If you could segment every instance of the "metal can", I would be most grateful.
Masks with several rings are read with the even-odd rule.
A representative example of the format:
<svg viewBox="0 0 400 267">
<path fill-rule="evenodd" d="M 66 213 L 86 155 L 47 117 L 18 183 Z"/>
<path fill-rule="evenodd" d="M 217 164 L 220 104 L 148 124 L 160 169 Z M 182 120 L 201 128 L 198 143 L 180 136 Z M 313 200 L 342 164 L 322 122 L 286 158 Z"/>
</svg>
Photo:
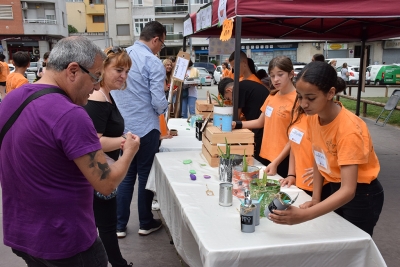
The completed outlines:
<svg viewBox="0 0 400 267">
<path fill-rule="evenodd" d="M 292 200 L 290 197 L 290 196 L 283 192 L 279 192 L 281 193 L 277 194 L 265 210 L 264 213 L 265 217 L 267 217 L 268 218 L 270 213 L 273 213 L 274 210 L 285 210 L 289 207 Z M 286 201 L 282 200 L 282 198 L 288 199 Z"/>
<path fill-rule="evenodd" d="M 220 183 L 219 198 L 219 205 L 226 207 L 232 206 L 232 184 L 230 183 Z"/>
<path fill-rule="evenodd" d="M 258 226 L 260 223 L 260 201 L 259 203 L 258 199 L 252 199 L 252 205 L 253 203 L 256 207 L 255 220 L 255 226 Z"/>
<path fill-rule="evenodd" d="M 246 233 L 250 233 L 255 232 L 255 216 L 257 208 L 256 207 L 254 204 L 249 204 L 251 205 L 241 205 L 240 208 L 241 227 L 241 231 Z"/>
</svg>

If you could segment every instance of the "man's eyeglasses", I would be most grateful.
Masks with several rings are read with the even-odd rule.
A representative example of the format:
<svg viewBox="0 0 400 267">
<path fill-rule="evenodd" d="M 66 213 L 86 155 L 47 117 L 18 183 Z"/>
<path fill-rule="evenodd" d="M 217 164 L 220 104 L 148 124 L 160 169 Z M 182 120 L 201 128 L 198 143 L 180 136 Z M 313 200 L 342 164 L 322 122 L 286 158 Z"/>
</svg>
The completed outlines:
<svg viewBox="0 0 400 267">
<path fill-rule="evenodd" d="M 90 72 L 85 68 L 79 64 L 78 65 L 79 67 L 92 78 L 92 82 L 93 84 L 97 84 L 101 82 L 103 77 L 101 76 L 99 77 L 94 74 Z"/>
<path fill-rule="evenodd" d="M 114 53 L 116 54 L 121 53 L 125 51 L 125 49 L 118 46 L 115 46 L 113 47 L 108 51 L 107 52 L 106 56 L 107 54 L 107 57 L 110 53 Z"/>
<path fill-rule="evenodd" d="M 161 41 L 160 37 L 154 36 L 158 38 L 158 39 L 162 44 L 161 49 L 166 48 L 166 46 L 163 41 Z"/>
</svg>

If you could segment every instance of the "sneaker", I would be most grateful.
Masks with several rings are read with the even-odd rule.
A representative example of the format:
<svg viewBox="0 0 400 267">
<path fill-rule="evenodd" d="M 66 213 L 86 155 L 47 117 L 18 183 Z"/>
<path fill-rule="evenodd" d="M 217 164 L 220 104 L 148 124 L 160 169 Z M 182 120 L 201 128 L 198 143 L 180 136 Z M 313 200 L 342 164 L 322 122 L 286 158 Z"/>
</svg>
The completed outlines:
<svg viewBox="0 0 400 267">
<path fill-rule="evenodd" d="M 156 211 L 160 210 L 160 208 L 159 204 L 157 200 L 153 200 L 152 203 L 152 210 Z"/>
<path fill-rule="evenodd" d="M 118 230 L 118 228 L 116 233 L 118 238 L 125 238 L 127 234 L 126 232 L 126 228 L 122 230 Z"/>
<path fill-rule="evenodd" d="M 145 236 L 160 229 L 162 226 L 163 225 L 160 219 L 154 219 L 152 224 L 148 227 L 140 228 L 138 232 L 139 235 Z"/>
</svg>

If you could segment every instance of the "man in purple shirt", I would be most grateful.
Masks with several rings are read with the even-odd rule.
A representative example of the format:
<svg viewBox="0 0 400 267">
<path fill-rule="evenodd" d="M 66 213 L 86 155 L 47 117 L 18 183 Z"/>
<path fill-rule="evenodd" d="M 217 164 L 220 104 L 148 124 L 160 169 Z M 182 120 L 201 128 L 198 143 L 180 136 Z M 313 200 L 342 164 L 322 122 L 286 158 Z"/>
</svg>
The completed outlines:
<svg viewBox="0 0 400 267">
<path fill-rule="evenodd" d="M 97 235 L 93 212 L 93 189 L 105 195 L 110 194 L 124 178 L 130 164 L 140 145 L 139 137 L 128 133 L 123 146 L 123 154 L 113 166 L 108 165 L 91 119 L 81 106 L 86 105 L 89 96 L 94 90 L 98 90 L 101 79 L 102 62 L 105 56 L 101 49 L 84 37 L 71 37 L 60 40 L 51 52 L 45 73 L 39 82 L 23 86 L 11 92 L 0 106 L 0 129 L 2 129 L 9 118 L 30 95 L 45 88 L 59 88 L 66 94 L 56 93 L 46 94 L 29 103 L 5 135 L 0 148 L 0 179 L 2 190 L 4 244 L 11 247 L 13 252 L 24 259 L 29 266 L 107 266 L 107 257 L 103 246 Z"/>
</svg>

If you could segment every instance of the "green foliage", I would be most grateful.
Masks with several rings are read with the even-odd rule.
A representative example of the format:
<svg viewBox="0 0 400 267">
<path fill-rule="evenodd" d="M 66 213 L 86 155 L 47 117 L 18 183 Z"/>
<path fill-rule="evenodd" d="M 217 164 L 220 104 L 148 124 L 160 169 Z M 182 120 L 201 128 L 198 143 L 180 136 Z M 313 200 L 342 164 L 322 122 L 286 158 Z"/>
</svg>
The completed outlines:
<svg viewBox="0 0 400 267">
<path fill-rule="evenodd" d="M 210 63 L 212 63 L 217 66 L 219 65 L 219 62 L 216 60 L 211 60 Z"/>
<path fill-rule="evenodd" d="M 245 151 L 244 149 L 243 162 L 243 169 L 242 167 L 243 172 L 247 172 L 248 170 L 248 165 Z"/>
<path fill-rule="evenodd" d="M 367 117 L 371 118 L 375 120 L 376 120 L 383 108 L 384 107 L 382 107 L 369 104 L 367 106 Z M 400 111 L 398 110 L 394 110 L 388 122 L 388 124 L 389 124 L 400 127 Z M 356 101 L 348 99 L 342 98 L 340 98 L 340 101 L 343 105 L 345 107 L 349 110 L 353 112 L 355 112 L 356 108 Z M 389 98 L 387 97 L 363 97 L 363 99 L 384 103 L 385 104 Z M 360 106 L 360 114 L 362 114 L 362 107 L 363 103 L 361 103 Z M 385 111 L 382 116 L 384 116 L 388 115 L 389 111 Z"/>
<path fill-rule="evenodd" d="M 71 33 L 78 33 L 78 30 L 72 25 L 68 25 L 68 32 Z"/>
<path fill-rule="evenodd" d="M 218 145 L 217 147 L 220 153 L 220 157 L 225 159 L 229 159 L 231 158 L 230 149 L 231 149 L 230 144 L 229 145 L 225 136 L 226 152 L 227 153 L 223 153 L 223 152 Z"/>
<path fill-rule="evenodd" d="M 214 94 L 210 94 L 212 95 L 212 99 L 216 101 L 218 104 L 218 106 L 223 107 L 225 106 L 224 101 L 225 101 L 224 97 L 220 94 L 219 95 L 220 99 Z"/>
</svg>

